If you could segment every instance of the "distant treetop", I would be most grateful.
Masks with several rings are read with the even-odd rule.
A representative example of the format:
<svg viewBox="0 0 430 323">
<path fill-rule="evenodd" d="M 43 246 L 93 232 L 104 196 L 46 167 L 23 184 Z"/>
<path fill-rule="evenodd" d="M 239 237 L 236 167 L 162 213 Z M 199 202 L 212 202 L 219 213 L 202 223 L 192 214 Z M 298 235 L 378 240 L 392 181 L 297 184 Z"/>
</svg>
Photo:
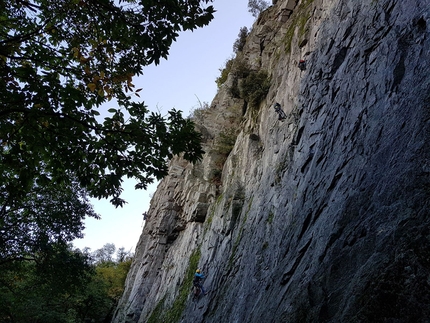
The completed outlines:
<svg viewBox="0 0 430 323">
<path fill-rule="evenodd" d="M 252 15 L 253 17 L 257 18 L 261 12 L 268 8 L 270 6 L 269 2 L 262 0 L 249 0 L 248 3 L 248 10 Z"/>
</svg>

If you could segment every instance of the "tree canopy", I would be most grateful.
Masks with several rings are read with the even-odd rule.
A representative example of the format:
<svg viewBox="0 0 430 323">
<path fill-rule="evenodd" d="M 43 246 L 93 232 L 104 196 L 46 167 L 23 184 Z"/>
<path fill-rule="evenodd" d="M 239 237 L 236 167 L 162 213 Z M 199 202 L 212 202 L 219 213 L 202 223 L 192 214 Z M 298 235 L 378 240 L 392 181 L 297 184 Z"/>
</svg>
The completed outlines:
<svg viewBox="0 0 430 323">
<path fill-rule="evenodd" d="M 140 0 L 56 0 L 0 0 L 0 188 L 4 194 L 0 197 L 3 208 L 9 200 L 21 200 L 37 186 L 74 180 L 93 197 L 102 198 L 112 197 L 112 203 L 118 207 L 125 202 L 120 198 L 123 177 L 135 177 L 138 181 L 137 188 L 144 188 L 155 178 L 159 179 L 167 174 L 167 162 L 172 155 L 183 153 L 184 158 L 192 162 L 199 160 L 203 153 L 200 144 L 201 135 L 195 131 L 193 122 L 183 118 L 180 111 L 172 110 L 167 117 L 149 111 L 143 102 L 138 102 L 140 89 L 135 89 L 132 77 L 143 74 L 143 67 L 167 57 L 171 45 L 181 30 L 191 30 L 208 24 L 213 17 L 214 8 L 207 5 L 213 0 Z M 111 99 L 115 106 L 106 111 L 100 111 Z"/>
<path fill-rule="evenodd" d="M 248 11 L 254 16 L 252 17 L 258 18 L 259 14 L 270 6 L 269 2 L 268 2 L 264 0 L 249 0 L 248 3 Z"/>
<path fill-rule="evenodd" d="M 0 270 L 3 264 L 14 261 L 33 260 L 39 257 L 41 253 L 46 253 L 55 246 L 66 245 L 75 239 L 83 237 L 84 221 L 85 217 L 100 217 L 94 211 L 92 206 L 89 202 L 85 190 L 81 189 L 76 182 L 68 183 L 61 183 L 47 182 L 43 186 L 35 185 L 23 198 L 16 200 L 4 193 L 2 195 L 3 205 L 0 211 Z"/>
<path fill-rule="evenodd" d="M 116 249 L 113 244 L 107 244 L 103 248 L 92 253 L 87 250 L 82 252 L 64 244 L 53 244 L 50 248 L 39 253 L 30 261 L 15 261 L 0 265 L 0 322 L 24 323 L 33 322 L 59 323 L 98 322 L 110 322 L 119 299 L 122 294 L 126 277 L 132 263 L 132 255 L 121 247 L 117 252 L 116 259 L 112 257 Z M 108 252 L 111 260 L 101 259 L 98 255 Z"/>
</svg>

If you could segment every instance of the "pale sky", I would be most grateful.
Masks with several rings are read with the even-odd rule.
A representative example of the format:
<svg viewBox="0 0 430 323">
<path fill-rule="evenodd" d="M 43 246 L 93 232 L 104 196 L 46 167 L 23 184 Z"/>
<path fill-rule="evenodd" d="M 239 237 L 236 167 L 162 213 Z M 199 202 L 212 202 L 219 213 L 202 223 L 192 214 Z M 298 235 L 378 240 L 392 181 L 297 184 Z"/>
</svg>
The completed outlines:
<svg viewBox="0 0 430 323">
<path fill-rule="evenodd" d="M 217 11 L 213 20 L 208 26 L 181 34 L 172 46 L 167 60 L 161 61 L 160 65 L 147 67 L 144 71 L 144 75 L 134 79 L 135 89 L 141 88 L 140 97 L 151 110 L 159 110 L 163 115 L 173 108 L 183 111 L 183 117 L 189 116 L 191 110 L 199 106 L 198 100 L 210 103 L 216 94 L 217 88 L 215 80 L 220 74 L 219 69 L 223 67 L 226 60 L 233 56 L 233 43 L 237 39 L 241 27 L 245 26 L 250 30 L 255 19 L 248 11 L 248 0 L 215 0 L 212 4 Z M 157 184 L 150 185 L 146 191 L 134 189 L 135 181 L 129 180 L 124 183 L 124 191 L 121 197 L 128 202 L 124 207 L 115 209 L 107 200 L 92 200 L 96 212 L 102 216 L 101 220 L 89 219 L 85 221 L 84 239 L 80 239 L 73 242 L 74 246 L 81 249 L 88 247 L 93 251 L 97 250 L 107 243 L 114 243 L 117 248 L 123 247 L 128 251 L 134 251 L 144 225 L 142 213 L 149 209 L 150 200 L 156 189 Z"/>
</svg>

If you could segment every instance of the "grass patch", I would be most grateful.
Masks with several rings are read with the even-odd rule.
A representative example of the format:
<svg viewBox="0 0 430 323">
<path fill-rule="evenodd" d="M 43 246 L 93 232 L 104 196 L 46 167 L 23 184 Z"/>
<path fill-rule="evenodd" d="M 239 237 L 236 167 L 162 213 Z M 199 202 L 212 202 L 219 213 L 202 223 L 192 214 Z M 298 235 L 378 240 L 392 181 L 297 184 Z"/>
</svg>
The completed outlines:
<svg viewBox="0 0 430 323">
<path fill-rule="evenodd" d="M 211 183 L 216 184 L 214 185 L 220 186 L 222 183 L 222 170 L 220 169 L 212 169 L 210 173 L 209 179 Z"/>
<path fill-rule="evenodd" d="M 204 235 L 208 232 L 209 228 L 210 228 L 213 221 L 213 219 L 215 215 L 215 207 L 213 206 L 211 206 L 211 211 L 209 217 L 208 216 L 205 222 L 204 231 Z"/>
<path fill-rule="evenodd" d="M 295 27 L 296 27 L 294 23 L 291 23 L 284 37 L 285 49 L 285 53 L 287 53 L 287 54 L 291 52 L 292 40 L 294 35 Z"/>
<path fill-rule="evenodd" d="M 296 28 L 298 28 L 298 34 L 299 38 L 303 37 L 306 32 L 306 25 L 311 16 L 311 5 L 314 0 L 304 0 L 301 4 L 296 11 L 292 16 L 290 24 L 284 37 L 283 41 L 285 45 L 285 53 L 287 54 L 291 52 L 292 42 Z"/>
<path fill-rule="evenodd" d="M 152 312 L 147 322 L 148 323 L 156 323 L 160 322 L 159 319 L 162 316 L 164 308 L 165 296 L 164 298 L 160 300 L 155 308 Z"/>
<path fill-rule="evenodd" d="M 230 268 L 233 264 L 234 259 L 236 252 L 241 240 L 244 227 L 245 224 L 247 219 L 247 216 L 245 216 L 239 231 L 238 236 L 237 236 L 232 249 L 232 252 L 229 259 L 229 266 Z"/>
<path fill-rule="evenodd" d="M 280 162 L 277 165 L 275 169 L 275 183 L 278 184 L 279 184 L 285 171 L 289 165 L 289 161 L 287 157 L 283 157 L 285 158 Z"/>
<path fill-rule="evenodd" d="M 217 198 L 216 202 L 214 203 L 217 205 L 219 205 L 221 202 L 224 196 L 224 195 L 222 192 Z"/>
<path fill-rule="evenodd" d="M 238 129 L 231 128 L 227 128 L 219 133 L 219 136 L 215 145 L 214 149 L 216 153 L 223 155 L 227 157 L 229 155 L 233 148 L 236 141 L 238 135 L 237 130 Z"/>
<path fill-rule="evenodd" d="M 306 29 L 306 24 L 309 19 L 310 19 L 311 15 L 311 13 L 309 12 L 305 12 L 304 14 L 299 16 L 298 23 L 298 34 L 299 38 L 303 37 L 305 35 Z"/>
<path fill-rule="evenodd" d="M 217 159 L 214 164 L 214 167 L 211 171 L 209 179 L 213 183 L 219 187 L 222 183 L 222 169 L 227 159 L 235 144 L 238 134 L 238 129 L 231 127 L 221 131 L 215 141 L 215 144 L 211 152 L 212 153 L 217 155 Z"/>
<path fill-rule="evenodd" d="M 198 265 L 201 255 L 200 249 L 193 251 L 190 257 L 188 267 L 185 276 L 185 278 L 180 288 L 178 295 L 172 305 L 169 309 L 165 310 L 165 297 L 159 302 L 151 314 L 148 320 L 148 323 L 177 323 L 181 318 L 183 312 L 186 306 L 186 303 L 190 294 L 191 289 L 195 271 Z"/>
<path fill-rule="evenodd" d="M 253 196 L 252 196 L 248 204 L 248 208 L 245 215 L 240 228 L 239 231 L 238 236 L 237 236 L 232 249 L 232 252 L 229 259 L 229 268 L 230 266 L 230 269 L 233 264 L 234 258 L 238 247 L 241 240 L 244 227 L 245 223 L 246 223 L 249 212 L 252 205 L 253 200 Z"/>
<path fill-rule="evenodd" d="M 224 68 L 220 69 L 221 74 L 220 75 L 215 81 L 219 89 L 227 80 L 229 74 L 232 70 L 234 59 L 232 58 L 225 62 L 225 64 Z"/>
<path fill-rule="evenodd" d="M 273 223 L 274 215 L 274 214 L 271 210 L 267 219 L 267 223 L 271 224 Z"/>
</svg>

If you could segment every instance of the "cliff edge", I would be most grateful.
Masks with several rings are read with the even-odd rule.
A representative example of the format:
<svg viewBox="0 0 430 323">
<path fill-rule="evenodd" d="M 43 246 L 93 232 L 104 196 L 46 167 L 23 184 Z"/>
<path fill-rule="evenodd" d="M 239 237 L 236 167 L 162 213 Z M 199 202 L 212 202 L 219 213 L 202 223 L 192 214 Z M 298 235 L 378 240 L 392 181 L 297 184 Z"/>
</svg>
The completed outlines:
<svg viewBox="0 0 430 323">
<path fill-rule="evenodd" d="M 430 322 L 430 4 L 430 0 L 299 0 L 278 1 L 260 15 L 243 45 L 225 72 L 227 76 L 210 106 L 195 113 L 194 117 L 204 138 L 204 159 L 194 166 L 177 157 L 171 161 L 169 175 L 162 180 L 152 200 L 146 223 L 113 322 L 249 323 L 254 322 Z M 206 296 L 194 300 L 191 291 L 193 274 L 198 267 L 205 273 Z M 281 121 L 273 107 L 278 102 L 287 117 Z"/>
</svg>

